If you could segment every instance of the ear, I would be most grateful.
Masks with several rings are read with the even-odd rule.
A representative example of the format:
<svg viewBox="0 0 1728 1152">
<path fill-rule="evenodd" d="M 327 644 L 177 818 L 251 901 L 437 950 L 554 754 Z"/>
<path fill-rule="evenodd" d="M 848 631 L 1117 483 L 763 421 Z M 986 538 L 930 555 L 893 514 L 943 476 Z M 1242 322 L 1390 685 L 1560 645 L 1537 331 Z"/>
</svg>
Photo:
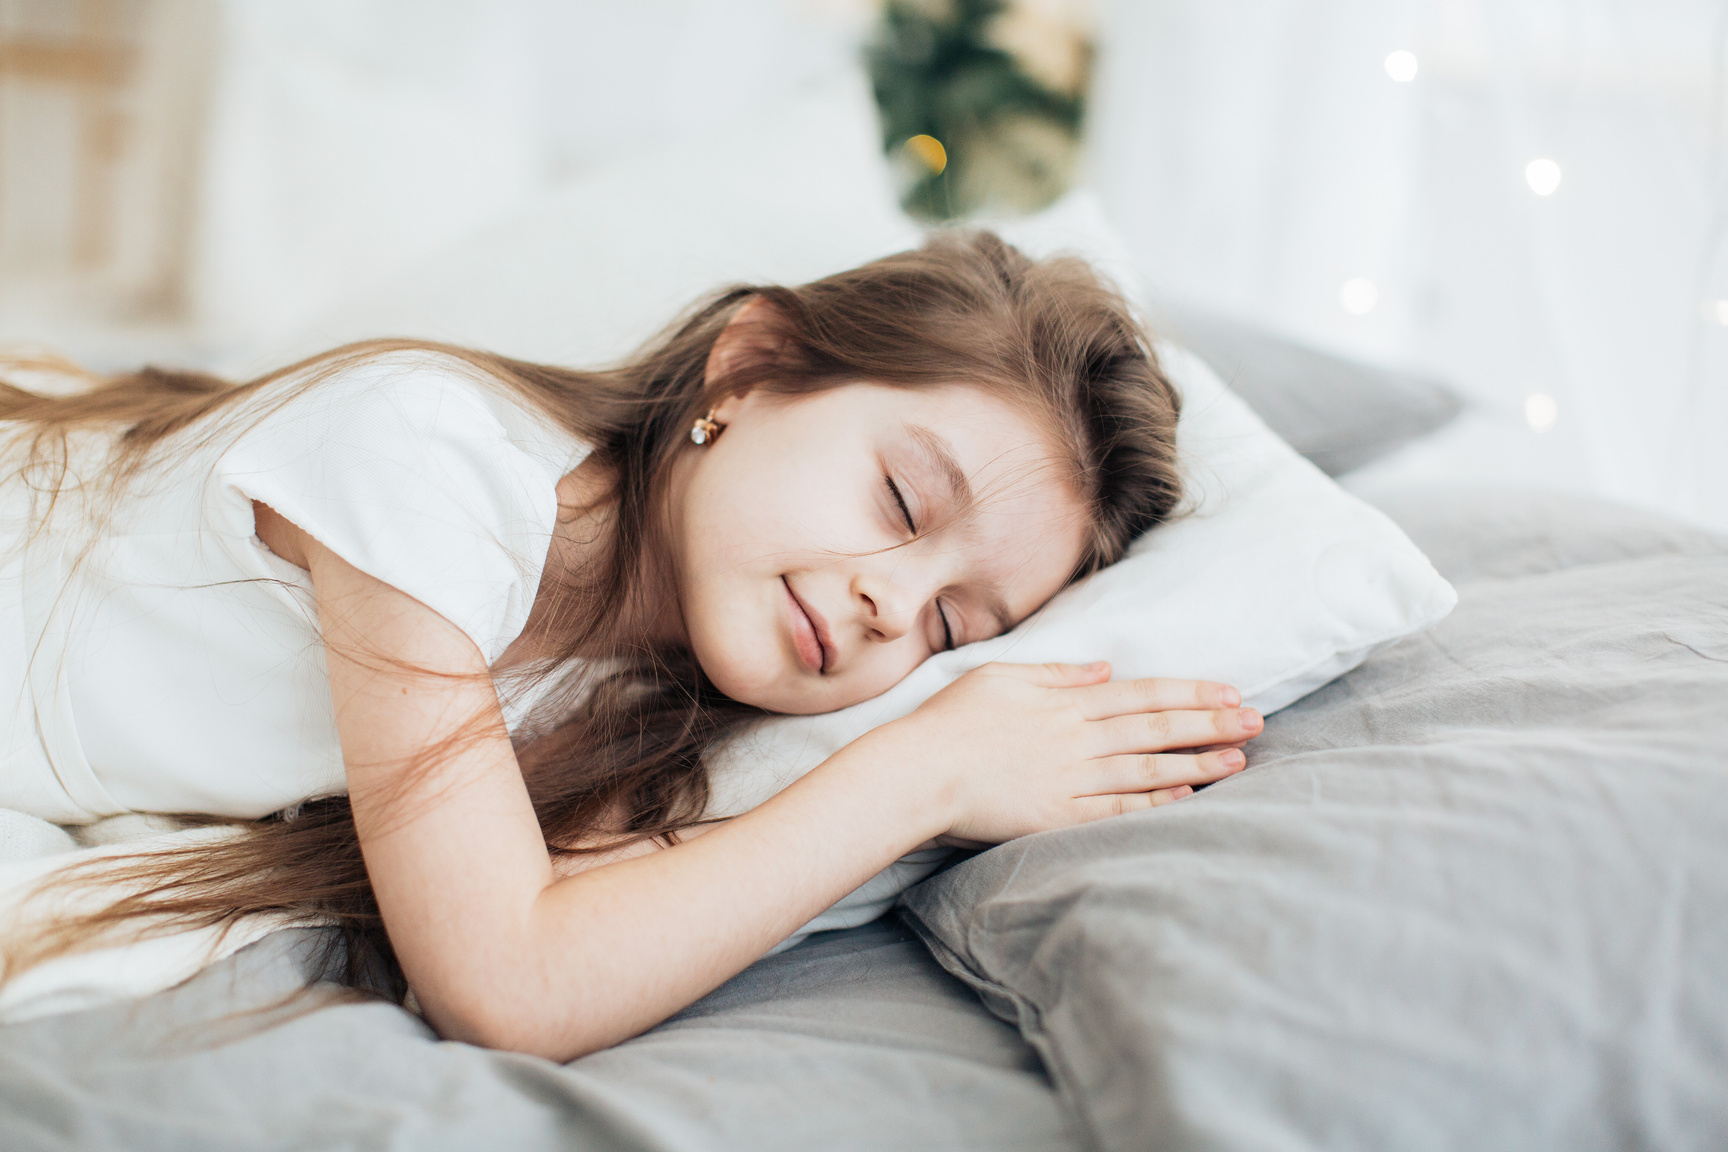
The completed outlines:
<svg viewBox="0 0 1728 1152">
<path fill-rule="evenodd" d="M 774 306 L 761 296 L 752 296 L 739 307 L 714 342 L 705 365 L 705 383 L 711 395 L 725 381 L 745 376 L 748 368 L 775 358 L 780 342 L 780 337 L 773 322 L 775 314 Z M 720 396 L 713 410 L 715 419 L 723 424 L 730 422 L 746 393 L 728 387 Z"/>
</svg>

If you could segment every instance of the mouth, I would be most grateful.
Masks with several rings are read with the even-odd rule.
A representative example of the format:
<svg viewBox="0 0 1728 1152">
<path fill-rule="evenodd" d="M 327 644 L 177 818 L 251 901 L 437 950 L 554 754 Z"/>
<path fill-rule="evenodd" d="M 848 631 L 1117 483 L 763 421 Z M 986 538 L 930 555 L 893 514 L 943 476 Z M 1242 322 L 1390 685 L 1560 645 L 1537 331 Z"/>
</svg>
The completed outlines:
<svg viewBox="0 0 1728 1152">
<path fill-rule="evenodd" d="M 818 613 L 806 606 L 793 590 L 788 580 L 781 577 L 788 601 L 787 611 L 790 622 L 793 641 L 801 663 L 811 672 L 817 674 L 825 673 L 830 664 L 834 648 L 826 623 Z"/>
</svg>

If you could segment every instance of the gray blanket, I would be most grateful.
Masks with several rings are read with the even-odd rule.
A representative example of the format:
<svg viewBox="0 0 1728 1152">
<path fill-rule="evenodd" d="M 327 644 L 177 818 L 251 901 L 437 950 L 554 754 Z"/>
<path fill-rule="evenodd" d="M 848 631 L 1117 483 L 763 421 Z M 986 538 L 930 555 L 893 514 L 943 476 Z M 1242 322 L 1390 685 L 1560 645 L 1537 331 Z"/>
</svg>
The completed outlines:
<svg viewBox="0 0 1728 1152">
<path fill-rule="evenodd" d="M 279 933 L 178 989 L 136 1004 L 0 1028 L 0 1147 L 11 1150 L 121 1148 L 904 1149 L 1223 1148 L 1681 1148 L 1728 1147 L 1728 768 L 1728 542 L 1639 515 L 1579 502 L 1442 492 L 1389 507 L 1461 590 L 1455 615 L 1272 719 L 1245 773 L 1169 809 L 1021 841 L 975 857 L 912 892 L 905 912 L 953 977 L 903 928 L 887 922 L 825 935 L 761 963 L 650 1034 L 565 1067 L 436 1041 L 415 1017 L 386 1004 L 345 1002 L 328 989 L 283 1002 L 305 977 L 310 933 Z M 1033 1042 L 983 1009 L 973 988 Z"/>
<path fill-rule="evenodd" d="M 1461 594 L 1454 615 L 1270 719 L 1245 771 L 1179 806 L 1007 844 L 915 888 L 906 905 L 937 955 L 1034 1041 L 1090 1139 L 1108 1149 L 1722 1149 L 1728 1143 L 1728 541 L 1622 510 L 1549 498 L 1451 492 L 1410 499 L 1390 508 Z"/>
<path fill-rule="evenodd" d="M 315 931 L 279 932 L 172 991 L 138 1003 L 0 1028 L 0 1148 L 13 1152 L 55 1149 L 409 1149 L 616 1150 L 620 1152 L 693 1152 L 700 1149 L 1061 1149 L 1077 1147 L 1036 1057 L 1012 1028 L 983 1012 L 971 992 L 941 971 L 914 937 L 889 920 L 850 930 L 820 934 L 792 951 L 766 959 L 660 1028 L 627 1044 L 566 1065 L 438 1041 L 418 1018 L 387 1003 L 356 1002 L 327 987 L 296 997 L 312 967 Z"/>
</svg>

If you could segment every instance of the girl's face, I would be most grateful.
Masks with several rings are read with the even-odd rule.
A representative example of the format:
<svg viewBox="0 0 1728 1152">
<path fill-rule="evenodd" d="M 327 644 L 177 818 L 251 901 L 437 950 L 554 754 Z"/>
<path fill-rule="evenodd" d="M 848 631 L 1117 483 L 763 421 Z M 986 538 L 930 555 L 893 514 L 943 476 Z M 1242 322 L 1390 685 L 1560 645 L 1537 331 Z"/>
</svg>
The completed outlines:
<svg viewBox="0 0 1728 1152">
<path fill-rule="evenodd" d="M 714 414 L 726 430 L 704 447 L 688 446 L 674 478 L 671 505 L 683 630 L 699 662 L 718 688 L 732 698 L 780 713 L 816 713 L 848 706 L 884 692 L 935 652 L 995 636 L 1026 617 L 1063 586 L 1083 554 L 1087 510 L 1070 486 L 1047 438 L 1029 416 L 989 393 L 965 385 L 918 391 L 857 382 L 799 398 L 753 392 L 725 400 Z"/>
</svg>

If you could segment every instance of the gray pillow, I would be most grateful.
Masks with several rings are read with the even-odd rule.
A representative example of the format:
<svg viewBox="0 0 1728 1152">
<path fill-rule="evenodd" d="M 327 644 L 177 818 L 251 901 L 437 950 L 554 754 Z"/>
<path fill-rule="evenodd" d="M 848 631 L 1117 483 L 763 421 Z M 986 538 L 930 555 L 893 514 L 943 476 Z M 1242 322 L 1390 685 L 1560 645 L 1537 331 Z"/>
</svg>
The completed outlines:
<svg viewBox="0 0 1728 1152">
<path fill-rule="evenodd" d="M 1428 378 L 1336 357 L 1218 313 L 1165 301 L 1151 305 L 1152 327 L 1205 359 L 1280 437 L 1330 475 L 1336 476 L 1360 467 L 1449 422 L 1463 408 L 1459 395 L 1443 384 Z"/>
<path fill-rule="evenodd" d="M 903 913 L 946 967 L 972 984 L 1039 1049 L 1077 1123 L 1103 1149 L 1728 1148 L 1728 773 L 1728 540 L 1679 529 L 1651 534 L 1643 551 L 1552 538 L 1619 515 L 1580 508 L 1550 528 L 1547 557 L 1499 571 L 1450 570 L 1461 597 L 1451 617 L 1271 718 L 1245 772 L 1174 806 L 1011 843 L 973 858 L 906 894 Z M 1475 523 L 1451 500 L 1402 509 L 1416 540 L 1470 535 Z M 1487 507 L 1488 533 L 1508 540 L 1507 518 Z"/>
</svg>

